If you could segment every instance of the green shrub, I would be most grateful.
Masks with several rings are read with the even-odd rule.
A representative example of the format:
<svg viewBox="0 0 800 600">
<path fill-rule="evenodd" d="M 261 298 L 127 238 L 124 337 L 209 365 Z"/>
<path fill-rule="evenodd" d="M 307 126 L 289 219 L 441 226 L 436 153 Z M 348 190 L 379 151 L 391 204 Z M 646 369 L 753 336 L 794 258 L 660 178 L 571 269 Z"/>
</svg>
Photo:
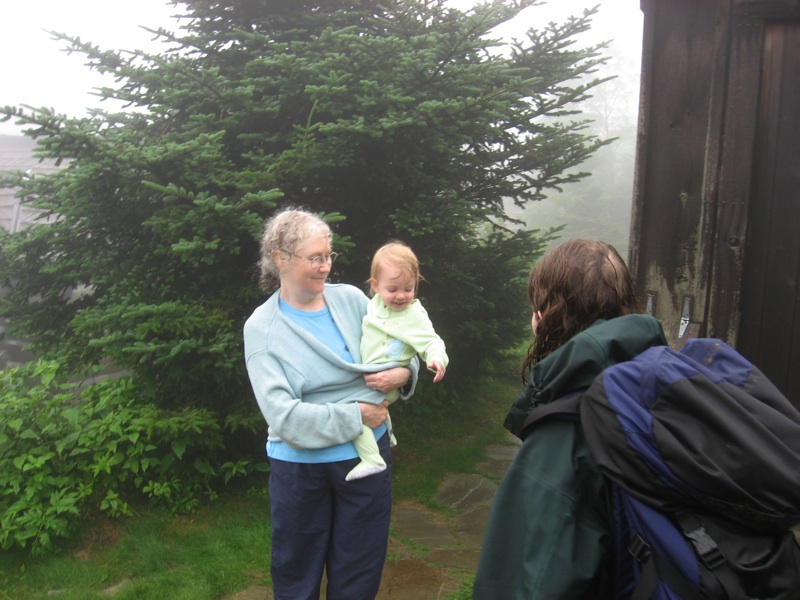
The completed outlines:
<svg viewBox="0 0 800 600">
<path fill-rule="evenodd" d="M 55 539 L 69 535 L 79 516 L 96 509 L 114 516 L 132 515 L 132 504 L 146 500 L 176 513 L 192 512 L 204 495 L 214 499 L 216 486 L 253 469 L 248 460 L 222 463 L 218 457 L 225 442 L 219 416 L 205 408 L 184 408 L 178 411 L 166 411 L 141 398 L 132 378 L 105 379 L 85 386 L 65 382 L 60 376 L 58 363 L 38 361 L 0 372 L 0 523 L 0 547 L 7 549 L 16 546 L 38 553 L 51 549 Z"/>
</svg>

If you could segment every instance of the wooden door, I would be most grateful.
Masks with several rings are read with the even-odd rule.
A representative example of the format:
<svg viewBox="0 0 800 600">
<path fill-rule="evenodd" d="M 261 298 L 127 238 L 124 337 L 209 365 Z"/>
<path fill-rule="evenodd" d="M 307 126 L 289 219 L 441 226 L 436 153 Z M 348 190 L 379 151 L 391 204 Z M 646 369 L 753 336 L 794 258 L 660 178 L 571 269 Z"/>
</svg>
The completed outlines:
<svg viewBox="0 0 800 600">
<path fill-rule="evenodd" d="M 767 376 L 791 398 L 796 405 L 800 405 L 800 295 L 798 283 L 800 276 L 800 21 L 766 21 L 765 28 L 754 158 L 753 181 L 750 203 L 741 300 L 741 317 L 737 346 L 740 351 L 758 365 Z"/>
</svg>

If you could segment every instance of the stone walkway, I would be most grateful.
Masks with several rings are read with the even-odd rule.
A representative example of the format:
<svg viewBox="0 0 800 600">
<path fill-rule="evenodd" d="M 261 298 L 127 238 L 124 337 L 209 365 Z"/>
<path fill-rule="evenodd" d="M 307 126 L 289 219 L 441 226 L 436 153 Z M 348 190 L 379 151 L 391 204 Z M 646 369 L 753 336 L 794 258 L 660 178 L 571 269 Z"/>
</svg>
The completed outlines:
<svg viewBox="0 0 800 600">
<path fill-rule="evenodd" d="M 459 589 L 462 577 L 476 569 L 490 505 L 500 480 L 510 464 L 518 448 L 519 441 L 509 434 L 506 443 L 487 448 L 485 459 L 475 467 L 475 474 L 450 474 L 443 480 L 435 496 L 435 501 L 447 510 L 438 511 L 413 501 L 395 502 L 393 509 L 388 559 L 385 566 L 380 590 L 376 600 L 442 600 Z M 255 585 L 225 600 L 274 600 L 271 588 Z"/>
</svg>

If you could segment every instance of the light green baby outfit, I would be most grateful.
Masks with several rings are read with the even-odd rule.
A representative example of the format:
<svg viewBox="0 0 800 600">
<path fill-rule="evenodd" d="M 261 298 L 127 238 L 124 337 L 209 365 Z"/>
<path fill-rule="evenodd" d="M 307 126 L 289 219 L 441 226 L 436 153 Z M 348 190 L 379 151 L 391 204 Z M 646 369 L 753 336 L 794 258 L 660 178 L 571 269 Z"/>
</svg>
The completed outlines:
<svg viewBox="0 0 800 600">
<path fill-rule="evenodd" d="M 395 311 L 386 307 L 379 295 L 375 295 L 370 302 L 362 322 L 361 356 L 364 364 L 399 363 L 406 366 L 418 353 L 426 365 L 434 360 L 440 361 L 446 368 L 449 362 L 444 342 L 436 332 L 426 311 L 417 298 L 401 311 Z M 365 426 L 365 431 L 353 441 L 361 461 L 346 477 L 348 481 L 361 478 L 386 469 L 385 461 L 381 458 L 376 441 L 369 428 Z M 399 397 L 399 390 L 392 390 L 386 397 L 391 404 Z M 387 417 L 391 445 L 396 445 L 396 440 L 392 431 L 391 424 Z"/>
</svg>

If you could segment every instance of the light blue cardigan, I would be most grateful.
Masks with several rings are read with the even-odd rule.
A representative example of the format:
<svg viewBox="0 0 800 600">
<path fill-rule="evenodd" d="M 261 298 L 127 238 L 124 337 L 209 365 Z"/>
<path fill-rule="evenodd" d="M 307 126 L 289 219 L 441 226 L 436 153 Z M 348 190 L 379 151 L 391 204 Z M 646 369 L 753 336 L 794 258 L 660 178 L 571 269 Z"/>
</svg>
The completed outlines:
<svg viewBox="0 0 800 600">
<path fill-rule="evenodd" d="M 345 284 L 326 284 L 323 295 L 332 317 L 342 334 L 355 363 L 349 363 L 338 356 L 325 345 L 285 316 L 279 308 L 279 290 L 250 315 L 244 326 L 245 359 L 251 384 L 260 408 L 269 426 L 268 441 L 282 441 L 294 448 L 319 449 L 351 441 L 362 432 L 361 414 L 355 402 L 381 403 L 385 395 L 367 388 L 363 378 L 364 373 L 386 369 L 387 365 L 361 365 L 360 342 L 363 318 L 366 313 L 368 297 L 356 287 Z M 419 364 L 417 358 L 408 365 L 412 374 L 406 397 L 412 395 L 416 384 Z"/>
</svg>

